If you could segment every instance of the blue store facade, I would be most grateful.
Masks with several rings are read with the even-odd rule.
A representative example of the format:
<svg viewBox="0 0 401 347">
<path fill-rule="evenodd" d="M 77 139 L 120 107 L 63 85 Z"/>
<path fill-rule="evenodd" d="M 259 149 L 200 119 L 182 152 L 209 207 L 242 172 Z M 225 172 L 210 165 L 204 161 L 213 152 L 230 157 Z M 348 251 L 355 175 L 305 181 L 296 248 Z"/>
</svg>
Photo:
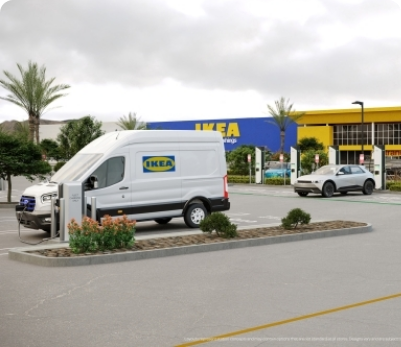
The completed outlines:
<svg viewBox="0 0 401 347">
<path fill-rule="evenodd" d="M 265 147 L 272 152 L 277 152 L 280 148 L 280 132 L 278 126 L 272 123 L 272 117 L 265 117 L 261 118 L 243 118 L 229 119 L 207 120 L 183 121 L 157 122 L 151 122 L 147 123 L 149 129 L 178 130 L 197 130 L 208 131 L 206 130 L 220 131 L 223 136 L 226 151 L 231 151 L 242 145 L 252 145 L 261 147 Z M 290 152 L 290 147 L 296 145 L 297 141 L 297 124 L 293 123 L 287 129 L 285 139 L 285 152 Z"/>
</svg>

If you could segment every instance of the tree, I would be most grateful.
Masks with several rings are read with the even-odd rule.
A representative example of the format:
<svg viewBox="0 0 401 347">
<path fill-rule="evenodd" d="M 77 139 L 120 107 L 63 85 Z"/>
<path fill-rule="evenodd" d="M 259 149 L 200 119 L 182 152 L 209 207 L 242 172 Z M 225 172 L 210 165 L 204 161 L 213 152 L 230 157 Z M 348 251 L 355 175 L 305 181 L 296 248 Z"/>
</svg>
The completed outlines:
<svg viewBox="0 0 401 347">
<path fill-rule="evenodd" d="M 4 80 L 0 80 L 0 85 L 11 93 L 5 97 L 0 97 L 2 99 L 8 101 L 17 105 L 24 109 L 28 114 L 29 132 L 29 140 L 33 142 L 36 134 L 36 143 L 39 144 L 39 130 L 40 118 L 44 111 L 51 103 L 66 95 L 59 92 L 70 87 L 69 85 L 63 84 L 52 86 L 55 78 L 46 79 L 46 68 L 43 66 L 39 68 L 37 64 L 29 61 L 26 71 L 19 63 L 17 66 L 21 75 L 21 80 L 5 70 L 3 72 L 10 82 Z"/>
<path fill-rule="evenodd" d="M 303 152 L 311 149 L 316 150 L 324 150 L 324 146 L 323 143 L 319 142 L 318 141 L 315 137 L 307 137 L 300 139 L 298 143 L 298 146 L 302 153 Z"/>
<path fill-rule="evenodd" d="M 11 176 L 24 176 L 30 180 L 33 180 L 35 176 L 43 179 L 45 175 L 51 173 L 51 167 L 46 161 L 42 161 L 42 157 L 41 150 L 39 146 L 30 141 L 26 141 L 14 135 L 0 133 L 0 178 L 7 180 L 8 182 L 7 202 L 11 202 L 12 183 Z"/>
<path fill-rule="evenodd" d="M 116 124 L 122 128 L 124 130 L 147 130 L 147 125 L 146 123 L 141 121 L 139 117 L 137 117 L 136 113 L 133 113 L 129 112 L 128 117 L 124 116 L 120 117 L 118 122 Z"/>
<path fill-rule="evenodd" d="M 14 130 L 13 134 L 15 135 L 22 140 L 27 141 L 29 140 L 29 130 L 28 126 L 26 122 L 16 122 L 14 126 Z"/>
<path fill-rule="evenodd" d="M 60 159 L 60 153 L 59 146 L 57 142 L 51 139 L 43 139 L 40 143 L 41 151 L 42 149 L 42 154 L 46 155 L 47 158 L 53 158 L 56 160 Z"/>
<path fill-rule="evenodd" d="M 280 132 L 280 153 L 283 153 L 284 149 L 285 137 L 285 133 L 287 129 L 291 124 L 296 122 L 300 118 L 305 114 L 303 113 L 296 113 L 295 108 L 293 111 L 293 104 L 289 104 L 289 99 L 285 100 L 282 96 L 279 101 L 275 100 L 275 108 L 269 105 L 267 105 L 269 112 L 273 119 L 266 121 L 275 125 L 279 128 Z"/>
<path fill-rule="evenodd" d="M 7 132 L 4 127 L 3 124 L 0 124 L 0 134 L 4 133 L 8 133 Z"/>
<path fill-rule="evenodd" d="M 88 115 L 78 120 L 74 120 L 70 121 L 65 125 L 60 128 L 60 132 L 57 138 L 59 145 L 61 155 L 64 159 L 68 160 L 72 157 L 79 151 L 95 139 L 103 135 L 105 132 L 101 130 L 102 122 L 94 120 L 96 119 Z"/>
<path fill-rule="evenodd" d="M 76 120 L 72 120 L 60 128 L 60 132 L 57 136 L 57 140 L 59 144 L 60 153 L 61 157 L 65 160 L 69 160 L 77 151 L 75 147 L 74 141 L 75 131 L 75 126 Z"/>
<path fill-rule="evenodd" d="M 318 154 L 319 156 L 319 160 L 318 167 L 323 166 L 328 164 L 328 157 L 327 153 L 322 150 L 317 150 L 311 149 L 302 153 L 301 162 L 301 167 L 303 174 L 307 174 L 313 171 L 313 168 L 315 164 L 315 155 Z"/>
<path fill-rule="evenodd" d="M 248 154 L 251 154 L 251 169 L 254 173 L 255 153 L 255 146 L 249 145 L 241 145 L 227 155 L 227 163 L 229 168 L 230 174 L 239 175 L 249 175 L 249 164 L 247 160 Z"/>
</svg>

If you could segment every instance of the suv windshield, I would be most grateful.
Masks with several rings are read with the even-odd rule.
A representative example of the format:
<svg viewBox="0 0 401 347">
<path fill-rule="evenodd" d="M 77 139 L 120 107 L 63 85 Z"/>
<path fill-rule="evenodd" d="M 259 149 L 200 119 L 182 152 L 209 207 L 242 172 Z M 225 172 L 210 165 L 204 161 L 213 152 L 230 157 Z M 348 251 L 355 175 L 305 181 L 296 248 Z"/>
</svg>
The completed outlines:
<svg viewBox="0 0 401 347">
<path fill-rule="evenodd" d="M 56 183 L 65 182 L 76 181 L 94 164 L 102 157 L 102 154 L 77 154 L 71 159 L 62 167 L 61 167 L 59 171 L 52 176 L 51 181 Z"/>
<path fill-rule="evenodd" d="M 341 166 L 333 165 L 328 165 L 320 168 L 313 173 L 316 175 L 335 175 L 339 169 L 340 167 Z"/>
</svg>

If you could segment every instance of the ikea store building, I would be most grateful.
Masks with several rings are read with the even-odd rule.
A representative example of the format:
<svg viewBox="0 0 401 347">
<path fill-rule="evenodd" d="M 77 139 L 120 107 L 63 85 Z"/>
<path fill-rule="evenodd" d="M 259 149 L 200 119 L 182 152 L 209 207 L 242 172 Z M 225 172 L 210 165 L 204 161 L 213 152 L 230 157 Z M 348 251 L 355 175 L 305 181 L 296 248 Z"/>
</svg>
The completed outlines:
<svg viewBox="0 0 401 347">
<path fill-rule="evenodd" d="M 362 129 L 362 109 L 358 107 L 347 109 L 306 111 L 303 117 L 289 127 L 286 132 L 285 143 L 285 151 L 289 152 L 291 146 L 295 146 L 300 139 L 307 137 L 314 137 L 328 149 L 329 146 L 337 146 L 340 152 L 340 161 L 344 164 L 358 163 L 363 141 L 364 157 L 369 160 L 374 145 L 383 146 L 386 157 L 394 159 L 401 159 L 401 107 L 396 107 L 365 108 L 363 115 L 363 133 Z M 165 122 L 148 122 L 150 129 L 214 130 L 222 133 L 227 151 L 231 151 L 240 145 L 252 145 L 264 147 L 273 152 L 278 151 L 280 146 L 280 131 L 269 116 L 261 118 L 252 118 L 209 120 Z"/>
<path fill-rule="evenodd" d="M 360 106 L 356 106 L 351 109 L 342 109 L 311 111 L 306 111 L 303 117 L 298 120 L 296 124 L 291 124 L 286 132 L 285 141 L 285 152 L 290 152 L 291 146 L 295 146 L 300 139 L 307 137 L 314 137 L 328 149 L 329 146 L 337 146 L 340 152 L 340 161 L 344 164 L 358 163 L 362 147 L 362 114 Z M 260 117 L 258 118 L 245 118 L 187 121 L 148 122 L 148 126 L 152 129 L 180 130 L 220 131 L 223 136 L 226 150 L 231 151 L 241 145 L 252 145 L 266 148 L 272 152 L 277 152 L 280 147 L 280 130 L 270 117 Z M 364 153 L 365 160 L 369 159 L 374 145 L 381 145 L 385 150 L 386 159 L 401 159 L 401 106 L 396 107 L 364 108 L 364 129 L 363 133 Z M 40 139 L 48 138 L 56 139 L 60 125 L 41 125 L 40 130 Z M 121 130 L 116 123 L 108 122 L 103 122 L 102 129 L 107 132 Z"/>
</svg>

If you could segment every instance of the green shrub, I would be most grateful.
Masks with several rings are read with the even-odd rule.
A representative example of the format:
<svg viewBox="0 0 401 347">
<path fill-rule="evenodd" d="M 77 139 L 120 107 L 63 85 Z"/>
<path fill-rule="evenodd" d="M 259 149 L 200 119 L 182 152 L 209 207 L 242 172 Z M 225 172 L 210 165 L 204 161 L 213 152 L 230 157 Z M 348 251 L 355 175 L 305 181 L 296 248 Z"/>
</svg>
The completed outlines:
<svg viewBox="0 0 401 347">
<path fill-rule="evenodd" d="M 54 168 L 54 172 L 56 172 L 67 162 L 62 161 L 58 161 L 55 165 Z"/>
<path fill-rule="evenodd" d="M 401 191 L 401 182 L 393 182 L 393 184 L 389 185 L 389 188 L 387 188 L 391 191 Z"/>
<path fill-rule="evenodd" d="M 300 208 L 296 208 L 291 210 L 285 218 L 282 218 L 282 224 L 281 226 L 286 229 L 295 229 L 298 224 L 304 225 L 302 224 L 309 224 L 311 218 L 310 214 L 309 214 L 305 212 L 301 209 Z"/>
<path fill-rule="evenodd" d="M 284 185 L 284 178 L 282 177 L 276 177 L 272 178 L 266 178 L 265 180 L 265 184 L 270 185 Z M 285 181 L 285 185 L 289 185 L 291 184 L 291 180 L 290 177 L 286 177 Z"/>
<path fill-rule="evenodd" d="M 126 216 L 114 219 L 106 215 L 100 228 L 97 222 L 85 216 L 80 226 L 73 218 L 68 225 L 69 233 L 69 245 L 73 253 L 82 253 L 102 251 L 130 247 L 134 244 L 135 221 L 129 221 Z"/>
<path fill-rule="evenodd" d="M 234 175 L 228 175 L 228 183 L 238 183 L 249 184 L 249 174 L 248 176 Z M 274 178 L 265 178 L 265 184 L 270 185 L 284 185 L 284 178 L 280 177 L 276 177 Z M 285 181 L 285 185 L 290 185 L 291 181 L 290 177 L 286 177 Z M 253 174 L 251 177 L 251 183 L 255 183 L 255 177 Z"/>
<path fill-rule="evenodd" d="M 391 186 L 395 184 L 395 181 L 390 181 L 386 180 L 386 190 L 390 189 Z"/>
<path fill-rule="evenodd" d="M 228 178 L 228 183 L 249 183 L 249 174 L 248 176 L 236 175 L 229 175 Z M 255 177 L 253 174 L 251 177 L 251 183 L 255 183 Z"/>
<path fill-rule="evenodd" d="M 215 230 L 217 235 L 227 238 L 232 238 L 237 236 L 237 225 L 230 222 L 229 218 L 224 214 L 220 212 L 214 212 L 203 219 L 200 224 L 200 229 L 204 232 L 211 233 Z"/>
</svg>

